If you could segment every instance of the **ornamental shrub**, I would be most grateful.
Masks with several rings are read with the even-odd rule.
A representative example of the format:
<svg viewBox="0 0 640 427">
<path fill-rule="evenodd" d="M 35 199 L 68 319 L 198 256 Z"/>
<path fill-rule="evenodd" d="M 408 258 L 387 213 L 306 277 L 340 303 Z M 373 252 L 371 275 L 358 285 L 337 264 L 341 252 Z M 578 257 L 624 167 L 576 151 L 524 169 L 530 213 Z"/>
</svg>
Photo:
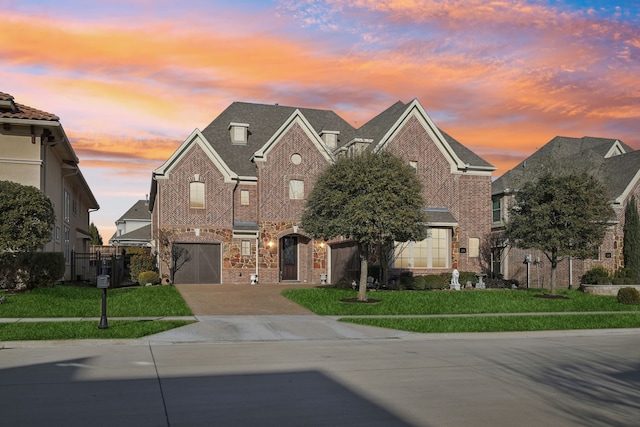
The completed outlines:
<svg viewBox="0 0 640 427">
<path fill-rule="evenodd" d="M 152 271 L 156 270 L 155 265 L 155 258 L 149 254 L 142 248 L 131 247 L 127 248 L 126 252 L 130 257 L 130 261 L 129 265 L 131 281 L 135 283 L 145 284 L 149 282 L 138 282 L 140 274 L 147 271 Z"/>
<path fill-rule="evenodd" d="M 145 271 L 139 274 L 138 281 L 141 285 L 149 284 L 147 283 L 155 284 L 159 283 L 160 279 L 159 275 L 157 272 L 153 271 Z"/>
<path fill-rule="evenodd" d="M 25 253 L 5 253 L 0 255 L 0 288 L 9 289 L 18 289 L 25 290 L 52 285 L 63 278 L 65 270 L 65 262 L 64 255 L 60 252 L 27 252 Z"/>
<path fill-rule="evenodd" d="M 618 302 L 622 304 L 635 305 L 640 305 L 640 292 L 636 288 L 630 287 L 621 288 L 618 292 L 617 297 Z"/>
<path fill-rule="evenodd" d="M 605 268 L 601 266 L 595 266 L 584 274 L 582 278 L 582 284 L 596 284 L 603 285 L 608 283 L 609 279 L 609 271 Z"/>
<path fill-rule="evenodd" d="M 446 273 L 444 274 L 434 274 L 418 276 L 413 276 L 413 284 L 412 288 L 418 290 L 422 290 L 445 289 L 450 282 L 450 274 Z"/>
<path fill-rule="evenodd" d="M 65 271 L 65 260 L 63 252 L 33 252 L 24 255 L 24 261 L 28 274 L 28 278 L 26 278 L 25 283 L 28 289 L 49 286 L 63 279 Z"/>
</svg>

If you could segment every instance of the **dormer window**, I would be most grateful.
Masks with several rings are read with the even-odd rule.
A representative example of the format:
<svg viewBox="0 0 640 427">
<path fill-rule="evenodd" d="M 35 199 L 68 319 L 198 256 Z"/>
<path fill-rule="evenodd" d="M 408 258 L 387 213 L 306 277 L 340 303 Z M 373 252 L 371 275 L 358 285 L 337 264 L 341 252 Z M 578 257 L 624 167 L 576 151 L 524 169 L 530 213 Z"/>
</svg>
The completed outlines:
<svg viewBox="0 0 640 427">
<path fill-rule="evenodd" d="M 320 134 L 321 137 L 325 143 L 329 148 L 334 149 L 337 147 L 338 137 L 339 132 L 337 131 L 331 131 L 323 130 Z"/>
<path fill-rule="evenodd" d="M 246 144 L 248 139 L 248 130 L 249 124 L 243 123 L 239 123 L 231 122 L 229 126 L 231 140 L 233 144 Z"/>
</svg>

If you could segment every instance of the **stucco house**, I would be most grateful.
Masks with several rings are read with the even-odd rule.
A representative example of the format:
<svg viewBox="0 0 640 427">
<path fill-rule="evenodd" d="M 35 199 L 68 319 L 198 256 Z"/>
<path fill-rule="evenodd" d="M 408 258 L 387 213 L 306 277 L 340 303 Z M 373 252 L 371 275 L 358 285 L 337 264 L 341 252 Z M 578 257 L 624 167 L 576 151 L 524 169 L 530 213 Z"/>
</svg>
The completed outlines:
<svg viewBox="0 0 640 427">
<path fill-rule="evenodd" d="M 357 277 L 358 255 L 353 242 L 341 239 L 329 242 L 313 240 L 299 224 L 306 199 L 318 176 L 340 155 L 351 155 L 366 150 L 375 151 L 386 150 L 403 159 L 414 168 L 422 182 L 430 235 L 423 242 L 397 243 L 392 257 L 391 274 L 409 270 L 417 275 L 451 271 L 455 262 L 460 270 L 480 271 L 479 249 L 491 230 L 491 173 L 495 168 L 437 127 L 417 100 L 407 103 L 397 102 L 359 128 L 355 128 L 332 111 L 306 108 L 234 102 L 201 131 L 196 128 L 162 166 L 153 171 L 149 204 L 152 215 L 152 233 L 155 249 L 159 253 L 161 273 L 170 277 L 170 268 L 177 260 L 169 255 L 172 248 L 180 248 L 177 254 L 189 253 L 176 265 L 183 265 L 175 273 L 175 283 L 246 283 L 258 279 L 260 283 L 300 282 L 305 283 L 335 283 Z"/>
<path fill-rule="evenodd" d="M 0 180 L 6 180 L 36 187 L 44 192 L 53 203 L 56 219 L 51 241 L 42 248 L 43 251 L 64 252 L 67 267 L 64 280 L 71 280 L 71 260 L 73 252 L 88 252 L 90 243 L 89 220 L 90 212 L 98 210 L 99 206 L 78 165 L 79 161 L 62 126 L 58 116 L 15 102 L 14 97 L 8 94 L 0 92 Z"/>
<path fill-rule="evenodd" d="M 634 194 L 637 200 L 640 195 L 640 151 L 636 151 L 618 139 L 590 137 L 577 138 L 557 136 L 512 169 L 497 179 L 492 184 L 492 230 L 494 235 L 492 253 L 492 271 L 509 279 L 516 279 L 522 284 L 527 284 L 531 287 L 549 287 L 551 265 L 542 252 L 518 249 L 500 236 L 508 219 L 509 208 L 514 192 L 526 181 L 536 179 L 537 173 L 545 164 L 560 167 L 564 165 L 576 165 L 594 172 L 606 186 L 615 216 L 596 257 L 584 260 L 568 258 L 559 264 L 557 270 L 557 286 L 577 287 L 584 273 L 595 266 L 601 266 L 613 273 L 623 266 L 623 233 L 625 210 L 628 202 Z"/>
<path fill-rule="evenodd" d="M 149 210 L 149 202 L 148 198 L 144 200 L 139 200 L 132 206 L 115 222 L 116 226 L 116 231 L 113 236 L 109 239 L 109 244 L 113 246 L 122 247 L 130 246 L 141 247 L 151 247 L 151 214 Z"/>
</svg>

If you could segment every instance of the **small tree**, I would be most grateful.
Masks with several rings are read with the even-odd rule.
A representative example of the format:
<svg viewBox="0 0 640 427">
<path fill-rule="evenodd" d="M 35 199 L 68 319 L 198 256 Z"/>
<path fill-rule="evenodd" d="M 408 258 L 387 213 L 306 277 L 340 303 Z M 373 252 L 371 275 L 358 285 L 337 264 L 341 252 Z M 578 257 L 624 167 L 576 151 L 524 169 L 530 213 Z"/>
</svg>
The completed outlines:
<svg viewBox="0 0 640 427">
<path fill-rule="evenodd" d="M 101 235 L 100 234 L 98 229 L 92 221 L 90 225 L 91 245 L 103 245 L 103 240 Z"/>
<path fill-rule="evenodd" d="M 640 217 L 638 213 L 635 196 L 632 196 L 627 204 L 625 212 L 625 221 L 623 231 L 623 250 L 624 268 L 631 272 L 635 278 L 640 277 Z"/>
<path fill-rule="evenodd" d="M 328 240 L 340 236 L 350 238 L 358 242 L 361 254 L 361 268 L 358 299 L 362 301 L 366 300 L 366 289 L 368 257 L 372 248 L 382 251 L 390 249 L 395 241 L 422 240 L 426 234 L 426 220 L 423 209 L 424 203 L 421 193 L 421 185 L 413 169 L 398 158 L 386 152 L 375 154 L 367 153 L 351 158 L 340 158 L 319 177 L 307 201 L 301 223 L 304 230 L 316 238 Z M 386 277 L 387 265 L 382 261 L 383 277 Z"/>
<path fill-rule="evenodd" d="M 170 231 L 160 230 L 159 233 L 159 240 L 162 247 L 160 257 L 163 263 L 168 266 L 170 273 L 170 280 L 173 284 L 176 272 L 180 270 L 184 265 L 192 259 L 189 251 L 185 247 L 177 245 L 173 240 L 173 235 Z"/>
<path fill-rule="evenodd" d="M 604 186 L 598 179 L 586 172 L 562 172 L 555 168 L 544 171 L 537 180 L 527 182 L 515 194 L 515 202 L 510 211 L 505 233 L 518 247 L 536 249 L 542 251 L 551 263 L 551 294 L 556 295 L 557 264 L 566 256 L 585 258 L 595 255 L 602 242 L 607 228 L 614 215 Z"/>
<path fill-rule="evenodd" d="M 11 181 L 0 181 L 0 252 L 28 252 L 38 250 L 52 238 L 52 232 L 55 221 L 55 215 L 51 201 L 45 193 L 35 187 L 22 185 Z"/>
</svg>

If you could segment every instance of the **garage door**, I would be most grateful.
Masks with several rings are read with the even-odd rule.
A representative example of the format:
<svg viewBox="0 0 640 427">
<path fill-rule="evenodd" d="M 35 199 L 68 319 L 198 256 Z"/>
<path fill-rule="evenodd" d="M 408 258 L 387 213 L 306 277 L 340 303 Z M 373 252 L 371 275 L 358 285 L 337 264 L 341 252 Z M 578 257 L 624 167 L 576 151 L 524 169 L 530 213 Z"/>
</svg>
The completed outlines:
<svg viewBox="0 0 640 427">
<path fill-rule="evenodd" d="M 351 282 L 353 280 L 359 280 L 360 264 L 359 250 L 356 242 L 345 242 L 347 243 L 342 243 L 331 245 L 331 274 L 330 283 L 334 284 Z"/>
<path fill-rule="evenodd" d="M 188 243 L 173 243 L 181 250 L 187 254 L 184 258 L 185 263 L 180 266 L 180 261 L 178 261 L 179 269 L 175 272 L 174 281 L 177 284 L 195 284 L 206 283 L 219 284 L 221 277 L 221 248 L 220 244 Z"/>
</svg>

